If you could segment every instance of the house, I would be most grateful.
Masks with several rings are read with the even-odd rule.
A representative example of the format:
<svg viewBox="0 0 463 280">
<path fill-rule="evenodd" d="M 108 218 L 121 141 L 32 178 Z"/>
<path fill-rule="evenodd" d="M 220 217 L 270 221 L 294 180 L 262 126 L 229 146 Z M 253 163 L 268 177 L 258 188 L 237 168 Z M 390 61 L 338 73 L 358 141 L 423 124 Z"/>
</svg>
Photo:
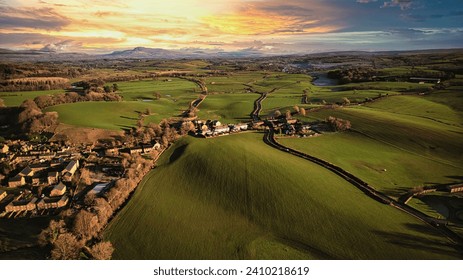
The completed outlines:
<svg viewBox="0 0 463 280">
<path fill-rule="evenodd" d="M 7 212 L 14 212 L 27 211 L 31 211 L 36 209 L 36 205 L 37 199 L 36 197 L 32 197 L 32 198 L 20 200 L 14 200 L 8 204 L 5 208 L 6 213 Z"/>
<path fill-rule="evenodd" d="M 54 158 L 56 154 L 54 153 L 43 153 L 45 154 L 41 154 L 37 157 L 39 157 L 39 159 L 44 160 L 50 160 Z"/>
<path fill-rule="evenodd" d="M 247 130 L 248 128 L 248 124 L 242 123 L 238 123 L 240 124 L 236 124 L 234 127 L 242 131 Z"/>
<path fill-rule="evenodd" d="M 26 183 L 25 178 L 21 176 L 17 175 L 13 177 L 8 181 L 8 187 L 12 188 L 21 187 L 19 186 L 24 186 Z"/>
<path fill-rule="evenodd" d="M 119 147 L 109 147 L 105 149 L 105 155 L 108 156 L 115 156 L 119 155 Z"/>
<path fill-rule="evenodd" d="M 42 181 L 40 176 L 36 175 L 32 177 L 32 185 L 35 186 L 39 186 L 41 182 Z"/>
<path fill-rule="evenodd" d="M 24 177 L 32 177 L 34 175 L 34 171 L 32 170 L 30 166 L 28 166 L 24 168 L 18 175 Z"/>
<path fill-rule="evenodd" d="M 61 182 L 53 186 L 53 188 L 50 193 L 51 198 L 52 197 L 61 196 L 65 194 L 66 190 L 66 185 L 65 185 Z"/>
<path fill-rule="evenodd" d="M 47 180 L 49 185 L 56 184 L 58 182 L 59 174 L 59 173 L 55 171 L 53 172 L 48 172 Z"/>
<path fill-rule="evenodd" d="M 48 168 L 49 168 L 49 164 L 43 163 L 39 163 L 41 164 L 32 164 L 29 166 L 32 170 L 34 173 L 42 171 Z"/>
<path fill-rule="evenodd" d="M 0 201 L 2 201 L 7 195 L 6 191 L 0 191 Z"/>
<path fill-rule="evenodd" d="M 51 198 L 47 197 L 42 198 L 41 200 L 37 202 L 37 209 L 39 210 L 52 209 L 60 208 L 66 206 L 69 200 L 70 199 L 66 196 L 62 196 L 60 197 L 55 197 Z"/>
<path fill-rule="evenodd" d="M 155 141 L 153 145 L 153 149 L 158 150 L 161 148 L 161 144 L 159 142 Z"/>
<path fill-rule="evenodd" d="M 1 147 L 0 145 L 0 153 L 4 153 L 4 154 L 8 153 L 9 149 L 9 146 L 5 144 L 4 143 Z"/>
<path fill-rule="evenodd" d="M 463 192 L 463 184 L 460 184 L 456 185 L 448 186 L 447 188 L 450 193 L 461 192 Z"/>
<path fill-rule="evenodd" d="M 129 149 L 129 154 L 139 154 L 143 152 L 143 148 L 140 146 L 135 146 L 137 147 L 133 147 Z"/>
<path fill-rule="evenodd" d="M 142 144 L 141 146 L 143 150 L 143 153 L 148 153 L 154 150 L 158 150 L 160 147 L 161 146 L 160 143 L 156 142 L 153 144 Z"/>
<path fill-rule="evenodd" d="M 72 177 L 77 170 L 79 166 L 79 161 L 77 160 L 73 160 L 68 163 L 68 165 L 64 168 L 61 173 L 63 176 L 67 174 L 70 174 L 71 176 Z"/>
</svg>

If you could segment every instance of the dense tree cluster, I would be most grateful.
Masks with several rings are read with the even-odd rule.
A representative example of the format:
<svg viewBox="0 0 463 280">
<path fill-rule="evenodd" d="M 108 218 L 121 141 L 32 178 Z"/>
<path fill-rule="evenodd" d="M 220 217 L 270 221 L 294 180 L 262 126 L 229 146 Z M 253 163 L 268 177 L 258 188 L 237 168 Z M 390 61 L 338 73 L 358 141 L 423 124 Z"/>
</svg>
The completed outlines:
<svg viewBox="0 0 463 280">
<path fill-rule="evenodd" d="M 5 64 L 0 64 L 0 80 L 16 79 L 28 77 L 54 77 L 73 78 L 81 76 L 88 71 L 84 67 L 64 65 L 60 65 L 55 63 L 51 64 L 45 63 L 19 63 L 15 63 Z"/>
<path fill-rule="evenodd" d="M 45 90 L 60 89 L 64 89 L 69 87 L 69 80 L 65 78 L 53 77 L 41 77 L 37 78 L 28 78 L 14 79 L 4 80 L 0 81 L 0 91 L 4 92 L 7 91 L 32 91 Z"/>
<path fill-rule="evenodd" d="M 116 93 L 110 92 L 111 93 L 91 92 L 82 95 L 75 92 L 66 92 L 68 93 L 49 95 L 43 95 L 37 96 L 34 100 L 38 107 L 43 109 L 44 108 L 56 105 L 68 103 L 84 102 L 91 101 L 121 101 L 122 97 Z"/>
<path fill-rule="evenodd" d="M 17 122 L 21 128 L 24 133 L 40 133 L 58 123 L 58 112 L 42 112 L 42 111 L 33 100 L 28 99 L 20 105 L 20 112 L 18 115 Z"/>
<path fill-rule="evenodd" d="M 351 128 L 351 124 L 349 120 L 345 120 L 340 118 L 332 117 L 334 116 L 329 116 L 326 120 L 326 121 L 333 131 L 343 131 L 348 130 Z"/>
<path fill-rule="evenodd" d="M 328 72 L 328 77 L 331 79 L 336 79 L 341 84 L 364 82 L 373 81 L 374 77 L 378 75 L 377 71 L 373 69 L 369 68 L 353 68 L 351 69 L 341 69 L 333 70 Z"/>
</svg>

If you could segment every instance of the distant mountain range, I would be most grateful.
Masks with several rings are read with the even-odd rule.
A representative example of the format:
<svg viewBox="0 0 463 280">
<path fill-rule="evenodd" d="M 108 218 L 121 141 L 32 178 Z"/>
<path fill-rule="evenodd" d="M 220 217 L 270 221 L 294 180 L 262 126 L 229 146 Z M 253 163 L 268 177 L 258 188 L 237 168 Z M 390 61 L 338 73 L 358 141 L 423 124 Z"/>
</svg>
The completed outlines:
<svg viewBox="0 0 463 280">
<path fill-rule="evenodd" d="M 128 50 L 117 51 L 107 54 L 94 55 L 82 53 L 67 53 L 36 50 L 27 50 L 17 51 L 6 49 L 0 49 L 0 60 L 20 60 L 43 61 L 85 60 L 104 59 L 179 59 L 186 58 L 190 59 L 199 58 L 231 58 L 254 57 L 261 57 L 267 55 L 254 49 L 246 49 L 241 51 L 227 52 L 219 50 L 212 50 L 191 48 L 178 50 L 172 50 L 157 48 L 136 47 L 136 48 Z"/>
<path fill-rule="evenodd" d="M 245 49 L 237 51 L 228 52 L 220 50 L 215 50 L 192 48 L 173 50 L 158 48 L 137 47 L 129 50 L 116 51 L 106 54 L 67 53 L 41 50 L 24 50 L 18 51 L 6 49 L 0 49 L 0 62 L 9 60 L 24 61 L 74 61 L 79 60 L 120 59 L 191 59 L 236 58 L 254 58 L 272 56 L 279 56 L 275 54 L 266 53 L 254 48 Z M 326 56 L 345 55 L 368 55 L 387 54 L 391 55 L 403 53 L 427 53 L 446 52 L 450 50 L 440 49 L 442 50 L 422 50 L 400 51 L 367 52 L 361 51 L 342 51 L 306 54 L 304 55 L 313 56 L 322 55 Z"/>
</svg>

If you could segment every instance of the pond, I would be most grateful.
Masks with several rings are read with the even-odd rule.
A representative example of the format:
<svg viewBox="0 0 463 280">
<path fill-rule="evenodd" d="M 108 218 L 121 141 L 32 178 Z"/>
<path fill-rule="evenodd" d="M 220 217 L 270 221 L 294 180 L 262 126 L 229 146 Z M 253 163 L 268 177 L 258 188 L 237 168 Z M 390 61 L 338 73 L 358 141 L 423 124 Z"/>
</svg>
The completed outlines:
<svg viewBox="0 0 463 280">
<path fill-rule="evenodd" d="M 335 79 L 328 78 L 327 74 L 325 73 L 312 73 L 311 75 L 314 79 L 312 82 L 313 85 L 322 87 L 325 86 L 334 86 L 338 85 L 338 81 Z"/>
</svg>

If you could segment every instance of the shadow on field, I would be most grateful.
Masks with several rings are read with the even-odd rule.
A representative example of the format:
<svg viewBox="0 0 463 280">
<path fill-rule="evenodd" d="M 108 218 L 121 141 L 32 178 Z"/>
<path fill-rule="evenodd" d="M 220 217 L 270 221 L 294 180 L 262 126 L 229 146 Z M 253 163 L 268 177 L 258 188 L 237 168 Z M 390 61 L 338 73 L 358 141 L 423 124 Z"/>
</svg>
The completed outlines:
<svg viewBox="0 0 463 280">
<path fill-rule="evenodd" d="M 172 163 L 176 161 L 176 160 L 180 158 L 186 149 L 188 145 L 183 145 L 175 149 L 169 159 L 169 163 Z"/>
<path fill-rule="evenodd" d="M 398 187 L 394 189 L 383 190 L 384 194 L 389 195 L 387 196 L 399 197 L 409 192 L 413 188 L 409 187 Z"/>
<path fill-rule="evenodd" d="M 120 118 L 132 120 L 138 120 L 138 118 L 124 116 L 120 116 Z"/>
<path fill-rule="evenodd" d="M 450 241 L 446 242 L 438 241 L 410 234 L 394 232 L 376 231 L 372 232 L 386 239 L 390 243 L 398 245 L 402 247 L 407 248 L 426 251 L 438 254 L 441 254 L 461 259 L 463 256 L 463 249 L 461 245 L 452 244 Z M 425 225 L 413 224 L 408 223 L 403 225 L 409 229 L 415 231 L 419 233 L 425 233 L 430 235 L 437 236 L 441 234 L 430 227 Z"/>
<path fill-rule="evenodd" d="M 457 182 L 457 183 L 461 183 L 463 180 L 463 176 L 453 175 L 451 176 L 445 176 L 448 178 L 460 181 L 461 182 Z"/>
</svg>

